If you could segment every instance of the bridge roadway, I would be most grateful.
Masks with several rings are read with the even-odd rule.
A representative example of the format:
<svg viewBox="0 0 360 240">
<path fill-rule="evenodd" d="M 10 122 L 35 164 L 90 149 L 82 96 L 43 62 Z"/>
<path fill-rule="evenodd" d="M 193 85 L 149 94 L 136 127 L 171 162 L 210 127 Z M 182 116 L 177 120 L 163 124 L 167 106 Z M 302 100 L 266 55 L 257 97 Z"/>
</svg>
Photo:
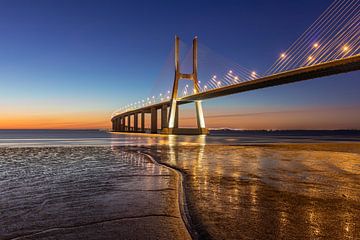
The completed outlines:
<svg viewBox="0 0 360 240">
<path fill-rule="evenodd" d="M 259 89 L 269 87 L 285 84 L 313 79 L 337 74 L 360 70 L 360 55 L 356 55 L 348 58 L 332 61 L 311 66 L 304 67 L 248 81 L 226 86 L 219 88 L 206 91 L 183 97 L 176 99 L 179 105 L 201 100 L 229 95 L 237 93 Z M 163 129 L 167 127 L 168 109 L 170 106 L 170 101 L 163 101 L 165 102 L 158 103 L 140 108 L 121 113 L 112 117 L 113 127 L 114 131 L 124 131 L 145 132 L 145 113 L 151 113 L 151 133 L 157 133 L 157 110 L 161 108 L 161 128 Z M 138 129 L 138 114 L 142 113 L 141 122 L 141 127 Z M 130 116 L 134 116 L 134 127 L 130 128 Z M 178 127 L 178 118 L 175 121 L 175 127 Z M 124 121 L 126 117 L 128 121 Z"/>
</svg>

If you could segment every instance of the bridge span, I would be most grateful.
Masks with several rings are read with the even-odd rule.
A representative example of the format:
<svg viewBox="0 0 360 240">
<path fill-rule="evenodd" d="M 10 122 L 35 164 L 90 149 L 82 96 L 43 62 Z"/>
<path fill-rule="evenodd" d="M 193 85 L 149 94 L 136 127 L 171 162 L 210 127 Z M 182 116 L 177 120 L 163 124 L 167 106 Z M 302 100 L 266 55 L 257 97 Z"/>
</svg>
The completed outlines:
<svg viewBox="0 0 360 240">
<path fill-rule="evenodd" d="M 176 66 L 175 71 L 175 78 L 172 96 L 170 100 L 163 101 L 158 103 L 125 111 L 115 115 L 111 118 L 113 131 L 120 132 L 139 132 L 143 133 L 147 131 L 151 133 L 176 134 L 206 134 L 207 130 L 204 124 L 204 118 L 201 105 L 202 100 L 224 96 L 237 93 L 302 81 L 359 70 L 360 68 L 360 55 L 356 55 L 350 57 L 296 69 L 255 79 L 250 81 L 242 82 L 231 85 L 200 92 L 197 84 L 196 52 L 197 40 L 195 37 L 194 42 L 194 70 L 192 74 L 181 74 Z M 197 110 L 197 114 L 198 128 L 179 128 L 179 105 L 193 103 L 195 102 Z M 183 79 L 188 79 L 194 81 L 194 89 L 196 89 L 196 93 L 182 97 L 177 97 L 177 81 Z M 145 129 L 146 114 L 150 114 L 150 129 Z M 175 44 L 178 52 L 178 37 Z M 158 119 L 158 110 L 161 110 L 160 119 Z M 158 120 L 161 123 L 158 130 Z M 175 59 L 175 63 L 178 64 L 178 59 Z M 171 117 L 171 111 L 173 111 L 173 115 Z M 171 120 L 173 123 L 169 124 Z"/>
</svg>

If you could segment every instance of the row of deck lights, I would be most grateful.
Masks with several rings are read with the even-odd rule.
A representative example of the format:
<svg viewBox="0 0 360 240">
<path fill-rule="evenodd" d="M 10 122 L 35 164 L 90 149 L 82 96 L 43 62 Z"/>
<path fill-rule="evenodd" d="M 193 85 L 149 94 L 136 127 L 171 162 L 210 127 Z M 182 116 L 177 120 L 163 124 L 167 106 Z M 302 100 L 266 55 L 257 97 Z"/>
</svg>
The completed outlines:
<svg viewBox="0 0 360 240">
<path fill-rule="evenodd" d="M 212 80 L 214 81 L 215 88 L 218 88 L 222 86 L 222 82 L 218 80 L 216 75 L 213 75 L 211 79 Z M 232 74 L 234 72 L 231 70 L 229 70 L 227 74 L 228 75 L 229 75 L 234 79 L 234 83 L 238 83 L 239 81 L 239 77 Z M 254 71 L 253 71 L 250 73 L 251 79 L 255 79 L 257 77 L 257 73 Z M 184 91 L 183 89 L 183 96 L 186 96 L 188 93 L 188 89 L 189 85 L 187 84 L 185 87 Z M 205 84 L 202 89 L 203 89 L 203 93 L 204 92 L 208 90 L 212 88 L 211 87 L 207 87 L 209 86 Z M 193 93 L 195 94 L 197 93 L 195 88 L 193 88 Z M 201 82 L 202 81 L 197 82 L 200 84 Z"/>
<path fill-rule="evenodd" d="M 159 93 L 159 97 L 155 97 L 155 95 L 134 103 L 129 104 L 119 109 L 121 112 L 128 111 L 137 107 L 144 107 L 149 105 L 154 104 L 158 102 L 162 102 L 166 100 L 170 99 L 170 91 L 168 90 L 166 94 Z"/>
<path fill-rule="evenodd" d="M 342 52 L 347 53 L 350 49 L 348 45 L 345 45 L 341 48 Z M 310 56 L 309 55 L 307 59 L 310 63 L 311 62 L 316 59 L 315 58 L 315 57 L 311 55 Z M 315 49 L 316 49 L 320 46 L 319 43 L 314 43 L 312 47 Z M 288 56 L 284 53 L 281 53 L 280 56 L 281 59 L 284 59 Z"/>
</svg>

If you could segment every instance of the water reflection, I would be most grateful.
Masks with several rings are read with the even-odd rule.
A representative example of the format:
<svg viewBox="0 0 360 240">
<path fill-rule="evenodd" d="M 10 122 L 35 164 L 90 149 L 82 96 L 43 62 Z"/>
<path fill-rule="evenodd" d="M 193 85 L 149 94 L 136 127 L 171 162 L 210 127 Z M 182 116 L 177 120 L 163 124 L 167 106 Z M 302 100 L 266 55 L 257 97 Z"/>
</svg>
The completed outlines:
<svg viewBox="0 0 360 240">
<path fill-rule="evenodd" d="M 206 138 L 198 138 L 193 142 L 179 143 L 177 137 L 167 137 L 167 144 L 150 147 L 152 153 L 161 161 L 180 169 L 186 173 L 186 188 L 192 216 L 200 231 L 209 237 L 216 239 L 251 239 L 298 238 L 307 239 L 320 238 L 343 239 L 360 238 L 359 231 L 355 232 L 355 225 L 359 224 L 360 209 L 358 208 L 360 201 L 360 156 L 358 143 L 316 144 L 285 144 L 240 146 L 206 145 Z"/>
</svg>

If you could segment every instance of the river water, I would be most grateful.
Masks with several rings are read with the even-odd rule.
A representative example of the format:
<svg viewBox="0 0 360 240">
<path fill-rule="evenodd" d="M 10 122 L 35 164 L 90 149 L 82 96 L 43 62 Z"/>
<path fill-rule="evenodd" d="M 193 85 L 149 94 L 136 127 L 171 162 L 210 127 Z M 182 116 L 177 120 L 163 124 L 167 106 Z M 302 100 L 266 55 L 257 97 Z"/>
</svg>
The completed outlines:
<svg viewBox="0 0 360 240">
<path fill-rule="evenodd" d="M 2 130 L 0 134 L 0 212 L 0 227 L 0 239 L 25 238 L 46 238 L 60 236 L 76 239 L 79 235 L 87 238 L 100 239 L 126 238 L 131 239 L 141 239 L 146 231 L 148 239 L 165 239 L 171 234 L 172 238 L 187 239 L 185 224 L 193 238 L 206 239 L 360 239 L 360 132 L 328 131 L 294 132 L 217 132 L 209 136 L 162 136 L 131 134 L 114 134 L 98 131 L 9 131 Z M 180 181 L 172 169 L 181 174 L 183 181 L 183 194 L 176 183 Z M 144 153 L 153 157 L 160 165 L 150 161 Z M 128 231 L 137 225 L 138 231 Z M 179 193 L 184 197 L 177 201 Z"/>
</svg>

